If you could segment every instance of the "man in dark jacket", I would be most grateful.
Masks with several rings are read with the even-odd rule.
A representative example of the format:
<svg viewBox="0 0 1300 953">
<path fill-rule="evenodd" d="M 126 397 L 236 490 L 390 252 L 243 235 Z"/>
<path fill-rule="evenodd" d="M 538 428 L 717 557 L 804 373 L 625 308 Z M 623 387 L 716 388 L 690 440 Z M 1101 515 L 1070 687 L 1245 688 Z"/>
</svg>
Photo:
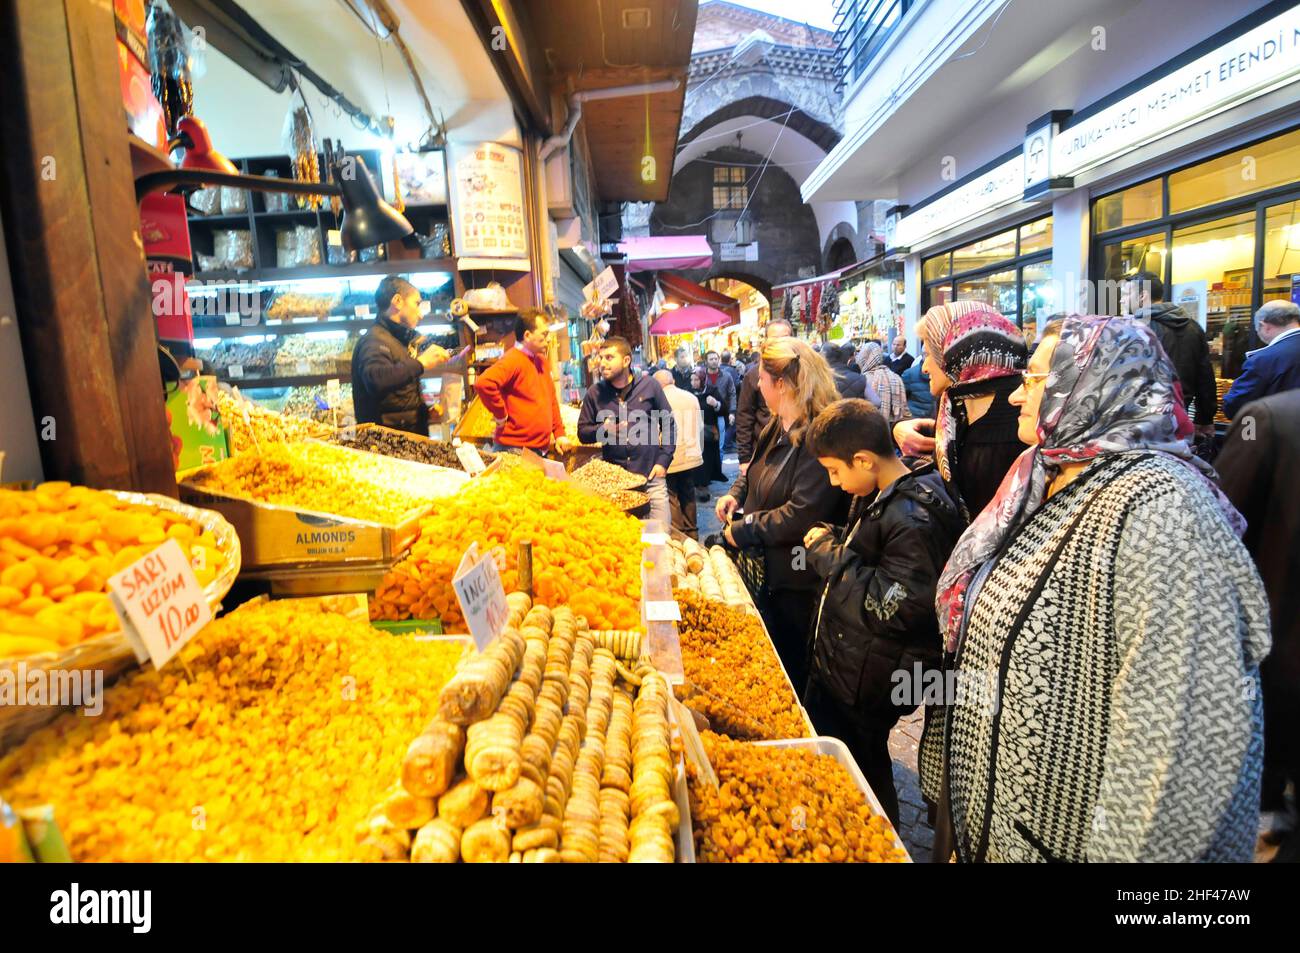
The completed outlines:
<svg viewBox="0 0 1300 953">
<path fill-rule="evenodd" d="M 631 369 L 631 348 L 626 339 L 613 335 L 604 341 L 599 352 L 600 379 L 589 388 L 582 402 L 577 429 L 579 440 L 585 444 L 600 443 L 604 460 L 647 478 L 645 491 L 650 498 L 650 517 L 661 521 L 665 531 L 672 522 L 665 477 L 675 451 L 675 431 L 671 405 L 658 382 L 650 375 L 633 376 Z"/>
<path fill-rule="evenodd" d="M 914 363 L 914 359 L 906 350 L 907 343 L 904 335 L 900 334 L 894 338 L 891 349 L 892 355 L 886 362 L 888 368 L 901 377 Z"/>
<path fill-rule="evenodd" d="M 704 383 L 706 387 L 714 387 L 721 396 L 722 407 L 718 411 L 717 423 L 720 435 L 720 446 L 725 446 L 727 438 L 727 431 L 734 426 L 737 401 L 737 394 L 732 373 L 724 367 L 718 352 L 710 350 L 706 355 L 704 371 Z"/>
<path fill-rule="evenodd" d="M 810 675 L 805 704 L 818 733 L 844 739 L 894 825 L 900 820 L 887 739 L 895 722 L 919 706 L 925 683 L 938 672 L 941 642 L 935 610 L 936 582 L 962 530 L 962 520 L 932 464 L 912 472 L 895 456 L 886 420 L 865 400 L 847 400 L 825 409 L 811 425 L 807 438 L 833 483 L 854 496 L 845 529 L 814 527 L 805 537 L 809 565 L 824 583 L 816 611 Z"/>
<path fill-rule="evenodd" d="M 1296 562 L 1300 549 L 1300 498 L 1295 491 L 1295 476 L 1300 470 L 1300 388 L 1249 403 L 1239 410 L 1216 463 L 1223 491 L 1248 521 L 1244 542 L 1256 562 L 1270 601 L 1273 649 L 1260 668 L 1265 730 L 1261 809 L 1276 841 L 1286 829 L 1284 793 L 1288 780 L 1300 786 L 1300 588 L 1296 584 Z M 1300 846 L 1300 834 L 1292 830 L 1278 858 L 1289 854 L 1293 861 Z"/>
<path fill-rule="evenodd" d="M 865 377 L 854 367 L 849 364 L 853 357 L 853 349 L 851 345 L 847 345 L 847 354 L 845 348 L 830 343 L 820 350 L 830 367 L 835 379 L 836 386 L 841 398 L 864 398 L 866 381 Z"/>
<path fill-rule="evenodd" d="M 406 280 L 397 276 L 388 276 L 381 281 L 375 295 L 378 319 L 354 347 L 351 370 L 356 423 L 374 423 L 428 437 L 429 414 L 420 392 L 420 378 L 429 370 L 448 361 L 449 354 L 436 344 L 420 350 L 423 339 L 415 329 L 422 317 L 420 292 Z"/>
<path fill-rule="evenodd" d="M 690 378 L 696 367 L 690 357 L 689 350 L 684 346 L 679 346 L 676 350 L 674 356 L 675 363 L 671 370 L 675 385 L 685 391 L 690 391 Z"/>
<path fill-rule="evenodd" d="M 1193 421 L 1198 437 L 1212 438 L 1218 406 L 1215 374 L 1210 359 L 1208 340 L 1204 330 L 1179 307 L 1164 300 L 1164 285 L 1160 278 L 1151 272 L 1138 272 L 1125 279 L 1123 294 L 1129 313 L 1134 319 L 1147 323 L 1156 334 L 1173 365 L 1181 387 L 1184 401 L 1194 413 Z"/>
<path fill-rule="evenodd" d="M 757 438 L 770 418 L 770 412 L 759 390 L 758 372 L 761 351 L 754 354 L 754 361 L 746 370 L 737 402 L 735 422 L 737 454 L 742 475 L 744 474 L 752 457 Z M 793 335 L 791 323 L 782 319 L 774 319 L 765 325 L 765 341 Z"/>
<path fill-rule="evenodd" d="M 731 376 L 734 395 L 726 429 L 724 451 L 729 452 L 736 450 L 735 417 L 739 396 L 743 381 L 745 368 L 734 359 L 732 353 L 724 350 L 721 355 L 721 368 Z"/>
<path fill-rule="evenodd" d="M 1260 308 L 1255 317 L 1257 333 L 1266 346 L 1249 353 L 1240 374 L 1234 381 L 1223 401 L 1225 415 L 1233 419 L 1240 408 L 1251 401 L 1300 387 L 1300 306 L 1293 302 L 1279 299 L 1267 302 Z"/>
</svg>

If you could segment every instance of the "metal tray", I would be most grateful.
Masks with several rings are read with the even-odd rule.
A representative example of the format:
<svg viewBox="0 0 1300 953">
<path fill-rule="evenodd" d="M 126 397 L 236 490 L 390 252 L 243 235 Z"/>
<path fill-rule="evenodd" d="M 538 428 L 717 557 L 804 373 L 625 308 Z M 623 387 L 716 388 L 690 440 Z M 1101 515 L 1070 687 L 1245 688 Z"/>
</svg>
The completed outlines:
<svg viewBox="0 0 1300 953">
<path fill-rule="evenodd" d="M 901 849 L 908 863 L 912 862 L 910 855 L 886 815 L 878 799 L 865 778 L 845 743 L 837 738 L 826 736 L 818 736 L 805 739 L 776 740 L 759 742 L 747 742 L 759 746 L 781 748 L 791 748 L 812 751 L 817 754 L 831 755 L 844 767 L 866 798 L 873 811 L 885 819 L 890 826 L 890 831 L 897 847 Z"/>
</svg>

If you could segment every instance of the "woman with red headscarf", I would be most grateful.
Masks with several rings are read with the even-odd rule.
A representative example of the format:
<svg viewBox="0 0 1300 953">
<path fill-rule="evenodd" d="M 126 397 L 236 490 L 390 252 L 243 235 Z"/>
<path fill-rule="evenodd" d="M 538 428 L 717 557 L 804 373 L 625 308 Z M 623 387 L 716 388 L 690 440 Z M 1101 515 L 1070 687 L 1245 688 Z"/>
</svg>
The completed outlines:
<svg viewBox="0 0 1300 953">
<path fill-rule="evenodd" d="M 894 436 L 906 457 L 931 452 L 951 497 L 958 503 L 966 523 L 975 517 L 992 497 L 1004 474 L 1023 448 L 1016 435 L 1016 412 L 1006 400 L 1018 386 L 1028 355 L 1021 331 L 1001 314 L 981 302 L 961 301 L 929 309 L 916 328 L 925 345 L 924 371 L 929 375 L 931 393 L 939 400 L 935 420 L 904 420 L 895 425 Z M 933 441 L 919 435 L 921 430 L 933 428 Z"/>
</svg>

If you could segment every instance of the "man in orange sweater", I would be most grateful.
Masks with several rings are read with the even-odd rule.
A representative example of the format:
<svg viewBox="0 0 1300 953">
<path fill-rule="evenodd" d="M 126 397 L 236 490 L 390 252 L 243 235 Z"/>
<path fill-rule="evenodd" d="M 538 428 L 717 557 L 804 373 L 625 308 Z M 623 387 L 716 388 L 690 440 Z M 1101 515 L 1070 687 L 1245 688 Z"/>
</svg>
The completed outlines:
<svg viewBox="0 0 1300 953">
<path fill-rule="evenodd" d="M 523 309 L 515 320 L 516 344 L 475 380 L 475 391 L 498 423 L 494 436 L 494 450 L 515 451 L 525 447 L 544 454 L 553 446 L 562 453 L 571 443 L 565 437 L 554 384 L 546 357 L 550 333 L 548 317 L 540 309 Z"/>
</svg>

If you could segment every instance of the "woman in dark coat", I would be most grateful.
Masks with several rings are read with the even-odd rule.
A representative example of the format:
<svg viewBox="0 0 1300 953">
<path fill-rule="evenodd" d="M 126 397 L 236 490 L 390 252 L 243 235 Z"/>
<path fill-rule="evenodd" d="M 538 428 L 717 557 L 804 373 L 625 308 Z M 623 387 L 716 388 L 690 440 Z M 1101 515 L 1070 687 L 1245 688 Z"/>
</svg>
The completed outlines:
<svg viewBox="0 0 1300 953">
<path fill-rule="evenodd" d="M 804 342 L 791 337 L 766 341 L 759 363 L 759 388 L 772 417 L 757 438 L 750 466 L 715 506 L 727 543 L 741 550 L 761 547 L 764 581 L 754 599 L 795 689 L 802 694 L 808 678 L 808 638 L 819 579 L 803 557 L 803 540 L 809 529 L 817 523 L 843 524 L 850 498 L 830 482 L 828 472 L 803 442 L 804 430 L 820 412 L 839 398 L 829 365 Z"/>
<path fill-rule="evenodd" d="M 999 313 L 981 302 L 961 301 L 929 309 L 916 328 L 925 345 L 924 372 L 929 375 L 931 393 L 938 399 L 936 419 L 903 421 L 895 426 L 894 435 L 905 456 L 917 455 L 917 449 L 932 454 L 951 497 L 956 501 L 968 523 L 990 502 L 1005 473 L 1024 448 L 1017 437 L 1017 410 L 1006 400 L 1018 386 L 1029 355 L 1020 330 Z M 933 429 L 934 440 L 916 439 L 918 430 Z"/>
</svg>

